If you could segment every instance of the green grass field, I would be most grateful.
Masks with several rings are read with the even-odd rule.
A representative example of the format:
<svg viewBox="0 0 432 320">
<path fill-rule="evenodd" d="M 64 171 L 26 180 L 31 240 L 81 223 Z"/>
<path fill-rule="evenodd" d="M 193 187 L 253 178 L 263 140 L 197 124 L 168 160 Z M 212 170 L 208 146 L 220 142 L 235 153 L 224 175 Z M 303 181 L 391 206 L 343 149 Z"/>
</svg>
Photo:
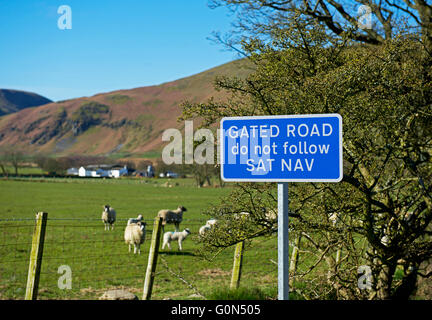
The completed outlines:
<svg viewBox="0 0 432 320">
<path fill-rule="evenodd" d="M 48 211 L 48 219 L 39 289 L 39 299 L 96 299 L 105 291 L 112 288 L 126 288 L 141 298 L 148 257 L 148 252 L 154 217 L 160 209 L 168 208 L 173 209 L 182 204 L 187 208 L 181 228 L 189 227 L 193 233 L 183 244 L 184 250 L 179 253 L 175 242 L 171 252 L 164 250 L 160 252 L 153 290 L 152 299 L 203 299 L 192 295 L 199 293 L 210 298 L 214 292 L 227 289 L 230 282 L 234 248 L 225 249 L 210 262 L 197 255 L 199 229 L 209 217 L 202 214 L 203 210 L 218 202 L 221 197 L 229 193 L 229 188 L 196 188 L 193 181 L 188 179 L 169 180 L 172 187 L 166 187 L 166 179 L 71 179 L 37 178 L 39 179 L 0 179 L 0 299 L 24 299 L 35 212 Z M 275 237 L 257 239 L 246 249 L 240 286 L 244 288 L 257 288 L 267 297 L 274 298 L 277 294 L 277 266 L 271 261 L 277 261 L 277 242 Z M 129 253 L 122 236 L 128 218 L 135 217 L 141 213 L 148 224 L 146 240 L 141 247 L 141 256 Z M 105 231 L 100 216 L 104 204 L 110 204 L 117 212 L 117 222 L 113 231 Z M 62 273 L 58 273 L 58 268 L 65 265 L 69 266 L 72 273 L 72 289 L 59 289 L 58 282 L 62 283 Z M 174 229 L 170 224 L 165 231 L 170 231 Z"/>
<path fill-rule="evenodd" d="M 30 166 L 27 166 L 23 167 L 19 167 L 18 169 L 18 173 L 21 174 L 25 175 L 38 174 L 43 174 L 44 172 L 41 168 L 37 167 Z M 6 173 L 13 174 L 15 173 L 15 169 L 11 166 L 5 166 Z"/>
</svg>

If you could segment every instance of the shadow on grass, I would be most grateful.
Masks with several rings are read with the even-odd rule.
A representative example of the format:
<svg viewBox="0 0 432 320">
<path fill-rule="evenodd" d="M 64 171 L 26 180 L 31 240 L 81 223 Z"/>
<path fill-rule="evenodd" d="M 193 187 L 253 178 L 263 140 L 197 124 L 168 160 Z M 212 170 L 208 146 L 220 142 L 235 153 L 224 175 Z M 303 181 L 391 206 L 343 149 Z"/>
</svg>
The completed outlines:
<svg viewBox="0 0 432 320">
<path fill-rule="evenodd" d="M 274 300 L 277 296 L 277 288 L 272 290 L 264 290 L 257 288 L 240 288 L 236 289 L 222 288 L 217 288 L 211 292 L 206 296 L 208 300 Z"/>
<path fill-rule="evenodd" d="M 177 251 L 159 251 L 159 255 L 176 256 L 195 256 L 195 254 L 191 252 Z"/>
</svg>

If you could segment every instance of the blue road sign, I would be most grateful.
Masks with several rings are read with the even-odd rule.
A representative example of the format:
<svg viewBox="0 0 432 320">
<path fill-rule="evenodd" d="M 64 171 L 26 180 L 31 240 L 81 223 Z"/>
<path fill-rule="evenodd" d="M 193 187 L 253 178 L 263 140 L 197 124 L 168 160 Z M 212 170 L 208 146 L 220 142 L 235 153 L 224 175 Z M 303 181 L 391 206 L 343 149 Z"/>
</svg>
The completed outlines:
<svg viewBox="0 0 432 320">
<path fill-rule="evenodd" d="M 221 158 L 221 176 L 224 181 L 275 182 L 339 182 L 343 178 L 342 143 L 342 117 L 338 114 L 311 114 L 309 115 L 256 116 L 252 117 L 226 117 L 221 120 L 220 130 Z"/>
</svg>

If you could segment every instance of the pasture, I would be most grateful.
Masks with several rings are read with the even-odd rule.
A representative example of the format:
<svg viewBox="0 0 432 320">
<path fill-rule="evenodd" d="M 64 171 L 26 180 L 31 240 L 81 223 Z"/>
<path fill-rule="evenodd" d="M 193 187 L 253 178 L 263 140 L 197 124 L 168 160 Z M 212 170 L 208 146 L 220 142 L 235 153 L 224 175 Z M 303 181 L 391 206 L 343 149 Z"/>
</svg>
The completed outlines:
<svg viewBox="0 0 432 320">
<path fill-rule="evenodd" d="M 171 187 L 167 187 L 167 180 L 161 179 L 39 179 L 0 179 L 0 299 L 24 299 L 28 264 L 35 213 L 39 211 L 48 212 L 48 219 L 38 299 L 97 299 L 104 291 L 114 288 L 125 288 L 141 298 L 148 256 L 148 252 L 154 217 L 160 209 L 175 209 L 180 204 L 187 208 L 180 229 L 190 228 L 192 234 L 183 244 L 184 251 L 178 253 L 176 242 L 171 252 L 164 250 L 160 251 L 153 290 L 152 299 L 203 299 L 200 295 L 207 296 L 216 290 L 228 288 L 230 282 L 234 248 L 226 249 L 209 261 L 197 254 L 199 229 L 209 217 L 202 214 L 203 210 L 219 201 L 220 197 L 228 194 L 230 188 L 196 188 L 193 181 L 186 179 L 170 180 Z M 240 287 L 260 288 L 270 299 L 277 296 L 277 247 L 276 236 L 255 239 L 245 250 Z M 129 253 L 122 237 L 127 219 L 142 214 L 147 224 L 147 239 L 141 247 L 141 256 Z M 100 218 L 104 204 L 110 204 L 117 212 L 117 221 L 113 231 L 105 231 Z M 69 266 L 72 273 L 71 289 L 60 289 L 63 273 L 58 271 L 60 266 Z M 175 230 L 170 224 L 164 231 Z"/>
</svg>

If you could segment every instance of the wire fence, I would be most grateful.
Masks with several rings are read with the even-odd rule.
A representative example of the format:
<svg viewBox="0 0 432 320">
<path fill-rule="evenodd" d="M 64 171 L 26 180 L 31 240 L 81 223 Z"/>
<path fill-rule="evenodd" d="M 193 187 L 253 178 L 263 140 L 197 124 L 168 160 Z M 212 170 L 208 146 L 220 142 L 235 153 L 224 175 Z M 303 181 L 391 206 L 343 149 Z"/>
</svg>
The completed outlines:
<svg viewBox="0 0 432 320">
<path fill-rule="evenodd" d="M 23 298 L 24 296 L 29 262 L 29 258 L 32 242 L 32 236 L 34 225 L 34 219 L 30 220 L 23 220 L 17 221 L 8 219 L 8 221 L 0 221 L 0 235 L 1 239 L 0 248 L 0 299 L 8 299 Z"/>
<path fill-rule="evenodd" d="M 127 219 L 117 219 L 113 230 L 106 231 L 100 219 L 52 219 L 48 218 L 47 222 L 39 284 L 38 299 L 98 299 L 106 290 L 123 288 L 141 297 L 147 265 L 154 220 L 146 220 L 146 236 L 141 248 L 141 254 L 130 253 L 123 237 Z M 234 247 L 222 251 L 211 260 L 205 259 L 196 252 L 200 248 L 198 230 L 207 221 L 200 219 L 183 219 L 179 229 L 189 228 L 192 233 L 183 243 L 183 250 L 179 252 L 177 243 L 172 243 L 172 250 L 159 248 L 159 257 L 155 277 L 152 299 L 197 299 L 205 297 L 216 288 L 229 288 L 231 279 L 234 253 Z M 35 219 L 0 219 L 0 299 L 23 299 L 25 295 L 33 232 L 35 225 Z M 277 292 L 277 240 L 275 236 L 254 240 L 246 249 L 243 256 L 242 276 L 241 280 L 242 286 L 269 288 Z M 173 231 L 174 227 L 167 224 L 165 231 Z"/>
</svg>

